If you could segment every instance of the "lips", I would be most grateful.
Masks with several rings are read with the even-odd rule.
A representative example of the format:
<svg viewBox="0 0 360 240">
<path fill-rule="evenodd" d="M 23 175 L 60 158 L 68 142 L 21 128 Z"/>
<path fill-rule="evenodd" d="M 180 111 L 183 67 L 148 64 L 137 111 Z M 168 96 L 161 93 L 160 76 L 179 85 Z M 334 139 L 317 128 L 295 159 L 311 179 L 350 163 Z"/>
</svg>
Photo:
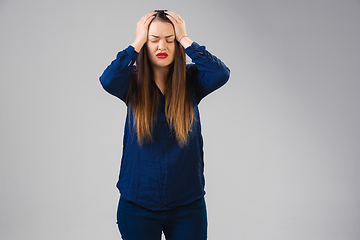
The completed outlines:
<svg viewBox="0 0 360 240">
<path fill-rule="evenodd" d="M 162 58 L 167 58 L 168 56 L 168 54 L 163 52 L 161 52 L 156 55 L 158 58 L 164 59 Z"/>
</svg>

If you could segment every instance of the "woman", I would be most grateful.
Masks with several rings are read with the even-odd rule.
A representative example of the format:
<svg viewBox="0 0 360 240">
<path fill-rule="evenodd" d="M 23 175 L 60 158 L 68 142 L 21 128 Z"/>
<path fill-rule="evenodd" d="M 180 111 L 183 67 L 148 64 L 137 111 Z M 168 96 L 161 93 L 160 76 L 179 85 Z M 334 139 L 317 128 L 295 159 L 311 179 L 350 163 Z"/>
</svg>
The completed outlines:
<svg viewBox="0 0 360 240">
<path fill-rule="evenodd" d="M 116 58 L 106 69 L 100 78 L 101 83 L 106 91 L 124 101 L 128 108 L 128 112 L 124 130 L 123 149 L 119 179 L 117 186 L 121 194 L 117 214 L 119 230 L 124 240 L 160 240 L 163 231 L 167 240 L 201 240 L 207 238 L 207 218 L 204 197 L 204 177 L 203 146 L 198 105 L 206 95 L 225 84 L 229 77 L 229 69 L 218 59 L 189 38 L 186 34 L 185 23 L 179 15 L 170 11 L 156 11 L 144 15 L 137 24 L 135 41 L 124 50 L 118 53 Z M 185 65 L 185 53 L 191 58 L 194 64 Z"/>
</svg>

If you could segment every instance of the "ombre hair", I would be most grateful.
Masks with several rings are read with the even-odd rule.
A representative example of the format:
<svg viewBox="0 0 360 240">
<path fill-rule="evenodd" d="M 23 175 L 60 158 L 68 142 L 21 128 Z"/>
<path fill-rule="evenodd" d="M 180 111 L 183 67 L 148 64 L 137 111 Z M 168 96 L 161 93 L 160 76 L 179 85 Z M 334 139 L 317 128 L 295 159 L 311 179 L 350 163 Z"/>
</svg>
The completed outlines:
<svg viewBox="0 0 360 240">
<path fill-rule="evenodd" d="M 138 143 L 148 142 L 152 142 L 152 133 L 156 119 L 156 115 L 158 103 L 158 90 L 155 82 L 152 67 L 148 55 L 146 44 L 145 43 L 138 55 L 136 62 L 137 70 L 131 77 L 130 86 L 127 101 L 130 113 L 132 112 L 134 121 L 134 127 L 137 131 Z M 175 40 L 175 55 L 173 63 L 171 63 L 165 90 L 165 113 L 168 124 L 173 131 L 176 139 L 180 146 L 186 145 L 194 118 L 193 106 L 186 82 L 186 59 L 185 54 L 179 42 Z M 157 11 L 155 18 L 151 21 L 160 21 L 173 24 L 166 16 L 165 11 Z"/>
</svg>

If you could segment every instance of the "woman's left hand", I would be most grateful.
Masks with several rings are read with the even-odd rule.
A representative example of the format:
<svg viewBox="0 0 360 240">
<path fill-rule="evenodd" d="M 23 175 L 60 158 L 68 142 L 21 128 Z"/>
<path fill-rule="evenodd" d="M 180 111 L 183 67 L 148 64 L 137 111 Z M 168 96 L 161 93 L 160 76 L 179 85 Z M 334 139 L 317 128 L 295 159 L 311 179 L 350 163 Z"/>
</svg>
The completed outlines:
<svg viewBox="0 0 360 240">
<path fill-rule="evenodd" d="M 175 31 L 176 40 L 182 44 L 184 48 L 185 48 L 191 45 L 192 41 L 187 37 L 186 31 L 185 22 L 179 15 L 174 12 L 170 11 L 166 11 L 167 16 L 172 23 L 173 23 Z"/>
</svg>

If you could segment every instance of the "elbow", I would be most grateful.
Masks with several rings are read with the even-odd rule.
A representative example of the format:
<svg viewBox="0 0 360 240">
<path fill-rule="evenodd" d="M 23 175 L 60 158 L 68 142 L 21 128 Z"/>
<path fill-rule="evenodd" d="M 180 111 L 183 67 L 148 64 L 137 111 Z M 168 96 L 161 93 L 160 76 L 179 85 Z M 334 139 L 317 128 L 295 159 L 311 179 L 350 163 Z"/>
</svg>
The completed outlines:
<svg viewBox="0 0 360 240">
<path fill-rule="evenodd" d="M 99 80 L 103 88 L 103 89 L 107 90 L 107 89 L 109 86 L 109 82 L 105 81 L 105 79 L 102 74 L 99 78 Z"/>
<path fill-rule="evenodd" d="M 117 90 L 116 91 L 116 86 L 114 84 L 111 80 L 111 79 L 108 78 L 103 76 L 99 76 L 101 77 L 99 79 L 102 87 L 106 92 L 111 94 L 114 95 L 116 94 Z"/>
<path fill-rule="evenodd" d="M 109 73 L 108 67 L 102 74 L 99 78 L 99 80 L 104 90 L 108 91 L 107 92 L 111 91 L 112 85 L 113 76 L 112 76 L 110 71 Z"/>
<path fill-rule="evenodd" d="M 230 69 L 224 65 L 222 69 L 220 70 L 222 71 L 218 71 L 218 77 L 220 85 L 222 86 L 229 80 L 230 76 Z"/>
<path fill-rule="evenodd" d="M 99 78 L 101 84 L 104 89 L 109 92 L 110 88 L 112 87 L 112 83 L 114 79 L 116 76 L 116 71 L 115 73 L 116 67 L 117 66 L 114 60 L 103 72 L 101 76 Z"/>
<path fill-rule="evenodd" d="M 100 79 L 99 77 L 100 83 L 102 87 L 106 92 L 110 93 L 111 91 L 111 86 L 109 82 L 105 81 L 104 80 L 101 76 Z"/>
<path fill-rule="evenodd" d="M 229 80 L 230 76 L 230 69 L 229 68 L 225 66 L 226 69 L 224 69 L 223 77 L 224 81 L 224 84 Z"/>
</svg>

